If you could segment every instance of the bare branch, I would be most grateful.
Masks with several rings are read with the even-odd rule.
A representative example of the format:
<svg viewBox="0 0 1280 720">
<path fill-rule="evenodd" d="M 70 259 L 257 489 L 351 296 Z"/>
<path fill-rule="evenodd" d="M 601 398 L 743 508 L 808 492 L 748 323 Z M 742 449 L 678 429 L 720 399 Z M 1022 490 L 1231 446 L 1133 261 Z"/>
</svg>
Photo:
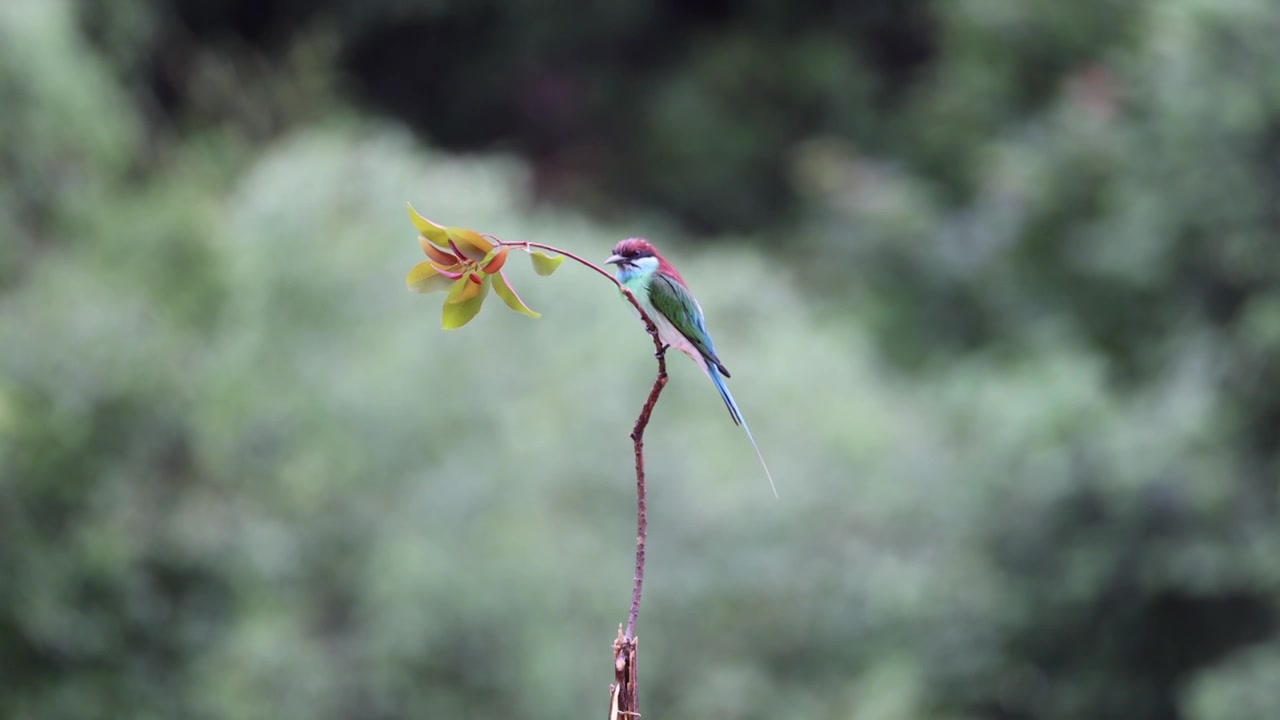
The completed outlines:
<svg viewBox="0 0 1280 720">
<path fill-rule="evenodd" d="M 506 242 L 490 235 L 495 242 L 529 250 L 536 248 L 560 254 L 581 264 L 604 276 L 614 283 L 639 314 L 654 343 L 657 375 L 630 435 L 633 442 L 636 478 L 637 512 L 636 552 L 632 598 L 625 629 L 621 625 L 613 646 L 615 681 L 610 688 L 609 720 L 626 720 L 639 717 L 639 699 L 636 627 L 639 615 L 644 577 L 647 534 L 647 498 L 643 441 L 643 436 L 657 401 L 668 380 L 665 359 L 666 347 L 659 337 L 657 326 L 631 291 L 601 267 L 576 255 L 546 244 L 524 241 Z"/>
</svg>

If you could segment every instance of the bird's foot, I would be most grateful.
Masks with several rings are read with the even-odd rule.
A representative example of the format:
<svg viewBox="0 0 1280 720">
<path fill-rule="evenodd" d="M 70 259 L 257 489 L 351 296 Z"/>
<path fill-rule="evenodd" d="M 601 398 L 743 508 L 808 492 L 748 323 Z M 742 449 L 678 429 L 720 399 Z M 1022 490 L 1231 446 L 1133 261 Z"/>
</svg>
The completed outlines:
<svg viewBox="0 0 1280 720">
<path fill-rule="evenodd" d="M 664 344 L 661 349 L 655 352 L 655 358 L 661 358 L 670 347 L 670 344 Z"/>
</svg>

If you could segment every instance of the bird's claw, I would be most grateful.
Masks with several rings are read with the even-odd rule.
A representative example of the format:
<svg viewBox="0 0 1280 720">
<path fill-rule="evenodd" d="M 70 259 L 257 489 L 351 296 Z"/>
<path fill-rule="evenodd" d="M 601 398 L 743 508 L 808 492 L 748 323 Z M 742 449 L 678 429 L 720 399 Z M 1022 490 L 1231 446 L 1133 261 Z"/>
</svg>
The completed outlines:
<svg viewBox="0 0 1280 720">
<path fill-rule="evenodd" d="M 659 358 L 663 357 L 666 351 L 670 348 L 670 344 L 664 344 L 659 350 L 655 352 L 655 358 Z"/>
</svg>

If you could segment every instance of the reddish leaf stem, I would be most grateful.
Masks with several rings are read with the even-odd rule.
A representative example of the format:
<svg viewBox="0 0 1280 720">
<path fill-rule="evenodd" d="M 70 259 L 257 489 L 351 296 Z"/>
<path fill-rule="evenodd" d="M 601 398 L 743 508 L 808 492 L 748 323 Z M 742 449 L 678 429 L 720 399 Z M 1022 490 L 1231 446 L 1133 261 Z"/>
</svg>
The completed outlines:
<svg viewBox="0 0 1280 720">
<path fill-rule="evenodd" d="M 629 299 L 639 312 L 648 326 L 653 327 L 652 321 L 631 295 L 629 291 L 611 274 L 599 266 L 579 256 L 556 247 L 540 243 L 528 241 L 503 241 L 491 235 L 484 236 L 499 244 L 523 248 L 524 250 L 539 249 L 546 250 L 569 258 L 605 277 L 627 295 Z"/>
</svg>

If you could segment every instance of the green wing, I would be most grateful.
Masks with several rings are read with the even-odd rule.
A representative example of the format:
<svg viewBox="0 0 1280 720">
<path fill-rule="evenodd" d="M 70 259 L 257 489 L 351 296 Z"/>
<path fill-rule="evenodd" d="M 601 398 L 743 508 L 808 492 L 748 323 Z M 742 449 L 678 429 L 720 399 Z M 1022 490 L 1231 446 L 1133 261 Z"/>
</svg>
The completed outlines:
<svg viewBox="0 0 1280 720">
<path fill-rule="evenodd" d="M 718 358 L 710 335 L 706 328 L 703 314 L 696 301 L 688 290 L 680 284 L 660 273 L 654 273 L 649 286 L 649 299 L 653 306 L 670 321 L 673 326 L 700 352 L 707 362 L 717 368 L 719 372 L 727 378 L 730 374 Z"/>
</svg>

